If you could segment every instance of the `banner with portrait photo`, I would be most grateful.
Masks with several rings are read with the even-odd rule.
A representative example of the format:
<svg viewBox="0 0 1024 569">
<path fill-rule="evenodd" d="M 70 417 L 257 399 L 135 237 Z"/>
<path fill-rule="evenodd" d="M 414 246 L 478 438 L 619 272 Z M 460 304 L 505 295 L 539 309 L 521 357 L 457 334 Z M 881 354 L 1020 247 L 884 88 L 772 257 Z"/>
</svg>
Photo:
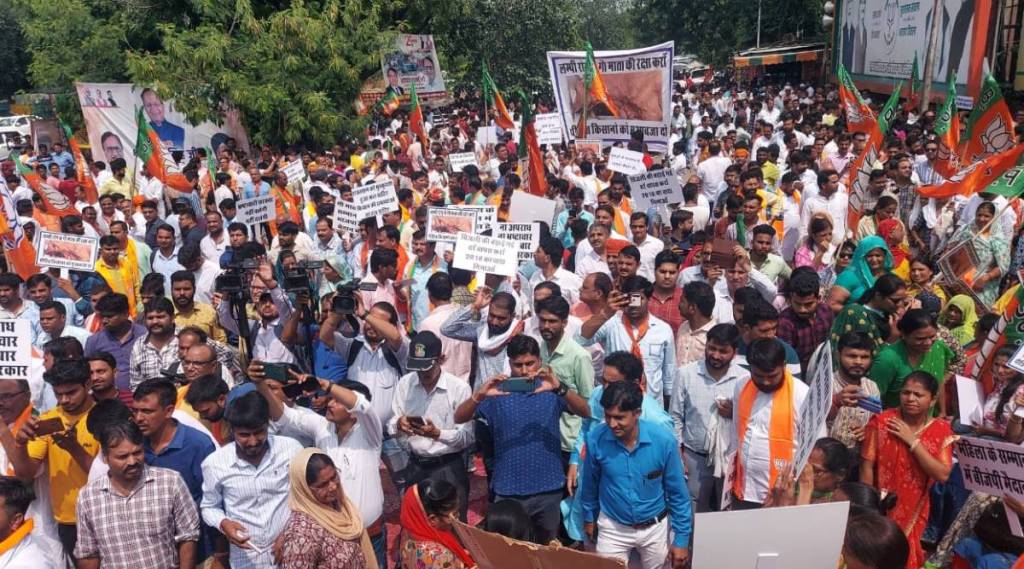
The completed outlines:
<svg viewBox="0 0 1024 569">
<path fill-rule="evenodd" d="M 400 97 L 407 97 L 410 85 L 415 84 L 417 96 L 423 103 L 447 97 L 447 93 L 437 56 L 433 36 L 426 35 L 398 34 L 395 38 L 395 43 L 382 53 L 382 70 L 386 84 L 385 92 L 392 91 Z"/>
<path fill-rule="evenodd" d="M 129 169 L 133 169 L 135 144 L 138 130 L 136 122 L 136 109 L 142 107 L 150 126 L 157 134 L 164 145 L 172 151 L 186 151 L 181 159 L 183 164 L 189 157 L 188 151 L 197 148 L 211 148 L 215 150 L 233 137 L 238 148 L 248 151 L 249 145 L 247 135 L 236 112 L 226 112 L 221 126 L 208 121 L 192 126 L 183 114 L 174 110 L 173 100 L 164 100 L 151 89 L 131 84 L 93 83 L 75 83 L 87 129 L 93 160 L 109 163 L 116 158 L 124 158 Z"/>
<path fill-rule="evenodd" d="M 586 131 L 587 139 L 596 139 L 607 145 L 618 142 L 627 143 L 633 130 L 642 130 L 645 142 L 654 150 L 666 151 L 669 142 L 671 113 L 673 41 L 654 46 L 633 50 L 595 52 L 595 59 L 610 98 L 618 108 L 618 117 L 613 116 L 601 105 L 599 110 L 591 105 L 587 116 Z M 566 137 L 576 140 L 579 121 L 582 115 L 584 86 L 585 52 L 547 52 L 554 95 Z"/>
</svg>

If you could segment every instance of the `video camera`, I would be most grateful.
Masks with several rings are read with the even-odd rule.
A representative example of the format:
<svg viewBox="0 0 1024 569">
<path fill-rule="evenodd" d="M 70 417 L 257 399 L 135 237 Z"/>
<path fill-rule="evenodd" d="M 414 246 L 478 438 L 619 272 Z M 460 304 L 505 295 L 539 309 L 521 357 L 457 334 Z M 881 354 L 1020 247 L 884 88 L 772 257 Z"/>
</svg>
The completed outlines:
<svg viewBox="0 0 1024 569">
<path fill-rule="evenodd" d="M 297 264 L 294 268 L 285 270 L 282 286 L 285 291 L 290 293 L 303 292 L 311 290 L 310 271 L 319 270 L 323 268 L 323 261 L 304 261 Z"/>
<path fill-rule="evenodd" d="M 258 266 L 258 260 L 250 258 L 228 263 L 222 274 L 217 276 L 215 280 L 215 291 L 224 295 L 236 295 L 245 293 L 248 279 L 246 273 L 255 270 Z"/>
</svg>

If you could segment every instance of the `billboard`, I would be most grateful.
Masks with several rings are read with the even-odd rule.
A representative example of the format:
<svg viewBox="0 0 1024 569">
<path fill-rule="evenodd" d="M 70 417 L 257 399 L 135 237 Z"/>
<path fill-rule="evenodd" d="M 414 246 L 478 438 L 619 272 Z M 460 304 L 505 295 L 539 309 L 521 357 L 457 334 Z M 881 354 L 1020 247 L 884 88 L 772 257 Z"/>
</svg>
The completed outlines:
<svg viewBox="0 0 1024 569">
<path fill-rule="evenodd" d="M 839 8 L 835 32 L 837 49 L 836 57 L 852 75 L 860 79 L 884 80 L 890 83 L 896 80 L 906 80 L 909 76 L 916 56 L 922 73 L 936 4 L 932 2 L 899 2 L 895 0 L 843 0 Z M 937 57 L 933 69 L 933 80 L 944 84 L 951 72 L 955 72 L 960 85 L 967 84 L 970 76 L 973 40 L 975 36 L 976 8 L 975 3 L 961 0 L 939 0 L 940 14 Z"/>
<path fill-rule="evenodd" d="M 654 149 L 663 150 L 667 149 L 670 132 L 672 81 L 672 62 L 674 55 L 674 42 L 668 42 L 654 46 L 633 50 L 594 52 L 596 63 L 602 76 L 610 98 L 619 109 L 619 117 L 591 112 L 587 118 L 587 138 L 600 140 L 606 145 L 629 142 L 631 132 L 638 129 L 644 132 L 644 140 Z M 567 138 L 576 139 L 579 121 L 582 114 L 584 85 L 585 52 L 547 52 L 554 96 Z"/>
<path fill-rule="evenodd" d="M 157 134 L 164 145 L 172 151 L 206 147 L 215 149 L 230 137 L 235 139 L 239 148 L 248 150 L 248 137 L 235 111 L 226 113 L 223 126 L 206 121 L 192 126 L 184 115 L 174 110 L 173 100 L 162 100 L 153 90 L 131 84 L 75 83 L 86 125 L 93 158 L 107 163 L 116 158 L 124 158 L 131 170 L 135 156 L 134 152 L 137 134 L 136 109 L 142 107 L 151 127 Z"/>
<path fill-rule="evenodd" d="M 407 96 L 410 85 L 415 84 L 417 95 L 423 102 L 446 97 L 445 85 L 436 53 L 433 37 L 429 35 L 398 34 L 395 38 L 394 45 L 382 53 L 382 71 L 385 81 L 385 92 L 394 92 L 400 96 Z"/>
</svg>

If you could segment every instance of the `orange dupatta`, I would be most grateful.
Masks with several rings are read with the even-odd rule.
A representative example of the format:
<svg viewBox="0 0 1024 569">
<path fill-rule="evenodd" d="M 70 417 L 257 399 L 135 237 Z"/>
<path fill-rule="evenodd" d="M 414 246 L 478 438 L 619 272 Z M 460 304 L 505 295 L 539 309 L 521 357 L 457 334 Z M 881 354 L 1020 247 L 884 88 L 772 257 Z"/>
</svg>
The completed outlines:
<svg viewBox="0 0 1024 569">
<path fill-rule="evenodd" d="M 15 547 L 27 536 L 31 533 L 34 527 L 34 521 L 30 518 L 26 518 L 20 527 L 9 535 L 2 541 L 0 541 L 0 555 L 2 555 Z"/>
<path fill-rule="evenodd" d="M 769 450 L 770 460 L 769 487 L 773 486 L 784 463 L 792 461 L 794 437 L 793 378 L 788 370 L 784 370 L 783 385 L 772 394 L 771 416 L 769 430 Z M 742 500 L 745 481 L 743 462 L 739 459 L 753 407 L 759 391 L 753 381 L 748 381 L 740 393 L 737 409 L 737 428 L 738 441 L 735 478 L 733 484 L 733 491 L 736 497 Z"/>
<path fill-rule="evenodd" d="M 636 335 L 634 335 L 633 328 L 626 315 L 622 314 L 622 323 L 631 341 L 631 353 L 643 363 L 643 358 L 639 343 L 644 337 L 649 330 L 649 316 L 644 319 L 640 324 Z"/>
</svg>

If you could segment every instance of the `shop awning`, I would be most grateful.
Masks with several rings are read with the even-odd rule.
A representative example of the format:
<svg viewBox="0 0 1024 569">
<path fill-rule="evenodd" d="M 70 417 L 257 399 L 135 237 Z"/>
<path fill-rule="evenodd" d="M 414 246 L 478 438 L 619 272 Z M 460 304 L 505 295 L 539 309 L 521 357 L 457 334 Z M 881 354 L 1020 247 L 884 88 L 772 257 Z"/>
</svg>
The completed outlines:
<svg viewBox="0 0 1024 569">
<path fill-rule="evenodd" d="M 734 57 L 734 67 L 739 68 L 754 66 L 774 65 L 784 63 L 814 61 L 822 57 L 825 48 L 821 43 L 795 46 L 755 48 L 741 52 Z"/>
</svg>

